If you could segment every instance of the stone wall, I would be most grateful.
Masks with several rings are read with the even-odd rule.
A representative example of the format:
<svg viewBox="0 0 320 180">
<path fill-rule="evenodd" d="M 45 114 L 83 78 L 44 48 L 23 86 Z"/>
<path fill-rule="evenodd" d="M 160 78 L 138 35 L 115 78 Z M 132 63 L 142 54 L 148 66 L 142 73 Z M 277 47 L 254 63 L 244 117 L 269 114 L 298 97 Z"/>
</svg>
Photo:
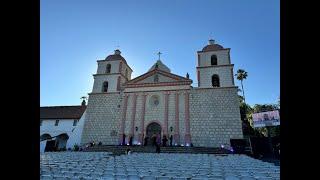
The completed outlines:
<svg viewBox="0 0 320 180">
<path fill-rule="evenodd" d="M 119 123 L 121 118 L 120 114 L 121 108 L 122 95 L 115 93 L 110 94 L 93 94 L 89 95 L 86 118 L 85 122 L 82 136 L 81 143 L 87 143 L 91 141 L 99 142 L 100 140 L 104 144 L 116 145 L 118 141 L 118 135 Z"/>
<path fill-rule="evenodd" d="M 231 88 L 223 88 L 205 89 L 195 88 L 191 90 L 190 97 L 190 124 L 191 136 L 192 142 L 194 146 L 199 146 L 218 147 L 222 144 L 230 145 L 230 138 L 243 138 L 241 121 L 240 116 L 239 102 L 237 92 L 237 87 L 233 87 Z"/>
</svg>

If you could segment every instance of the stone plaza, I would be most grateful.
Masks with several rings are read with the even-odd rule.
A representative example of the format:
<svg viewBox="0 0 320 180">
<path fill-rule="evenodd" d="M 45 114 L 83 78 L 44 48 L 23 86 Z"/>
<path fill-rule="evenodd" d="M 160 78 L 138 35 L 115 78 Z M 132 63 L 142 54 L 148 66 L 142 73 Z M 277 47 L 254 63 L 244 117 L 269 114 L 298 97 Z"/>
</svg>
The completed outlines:
<svg viewBox="0 0 320 180">
<path fill-rule="evenodd" d="M 87 179 L 116 180 L 168 180 L 172 179 L 187 180 L 189 179 L 202 180 L 210 179 L 215 180 L 254 180 L 258 179 L 269 180 L 275 180 L 280 179 L 280 167 L 273 164 L 252 158 L 245 155 L 237 155 L 233 154 L 223 155 L 193 154 L 157 153 L 133 153 L 129 155 L 114 156 L 107 152 L 47 152 L 40 154 L 40 179 L 44 180 L 49 179 L 67 179 L 74 180 Z"/>
</svg>

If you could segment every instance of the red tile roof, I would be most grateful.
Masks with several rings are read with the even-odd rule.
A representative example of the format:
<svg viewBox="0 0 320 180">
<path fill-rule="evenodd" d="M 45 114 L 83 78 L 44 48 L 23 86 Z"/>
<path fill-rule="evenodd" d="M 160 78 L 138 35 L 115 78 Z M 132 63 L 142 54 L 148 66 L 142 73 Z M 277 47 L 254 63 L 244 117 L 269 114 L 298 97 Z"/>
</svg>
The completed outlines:
<svg viewBox="0 0 320 180">
<path fill-rule="evenodd" d="M 40 107 L 40 119 L 80 119 L 86 108 L 86 106 L 50 106 L 46 107 Z"/>
<path fill-rule="evenodd" d="M 202 51 L 206 52 L 207 51 L 215 51 L 224 49 L 221 45 L 217 44 L 210 44 L 212 45 L 208 45 L 203 48 Z"/>
</svg>

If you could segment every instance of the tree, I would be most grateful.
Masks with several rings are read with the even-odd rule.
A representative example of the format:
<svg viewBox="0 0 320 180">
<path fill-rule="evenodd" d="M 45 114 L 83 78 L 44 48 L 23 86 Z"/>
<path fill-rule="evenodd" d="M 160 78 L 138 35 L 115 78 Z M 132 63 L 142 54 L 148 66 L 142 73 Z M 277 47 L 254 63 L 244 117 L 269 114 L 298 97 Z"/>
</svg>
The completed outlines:
<svg viewBox="0 0 320 180">
<path fill-rule="evenodd" d="M 242 93 L 242 95 L 245 102 L 245 98 L 243 84 L 243 80 L 247 78 L 248 74 L 245 70 L 241 69 L 238 69 L 237 72 L 237 74 L 235 74 L 236 78 L 241 81 Z"/>
</svg>

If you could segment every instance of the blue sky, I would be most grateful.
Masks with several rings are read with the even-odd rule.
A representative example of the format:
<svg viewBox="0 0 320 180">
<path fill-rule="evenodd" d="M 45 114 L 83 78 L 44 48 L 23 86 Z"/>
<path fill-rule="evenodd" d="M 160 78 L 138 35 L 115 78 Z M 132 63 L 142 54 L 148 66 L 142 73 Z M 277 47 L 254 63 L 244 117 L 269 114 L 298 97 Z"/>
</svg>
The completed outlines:
<svg viewBox="0 0 320 180">
<path fill-rule="evenodd" d="M 280 4 L 278 0 L 166 0 L 159 1 L 151 0 L 57 0 L 41 0 L 40 35 L 40 106 L 77 105 L 81 103 L 80 96 L 86 96 L 91 92 L 93 84 L 93 76 L 96 72 L 97 66 L 97 60 L 103 59 L 114 51 L 118 45 L 124 57 L 133 70 L 132 79 L 146 72 L 157 60 L 157 52 L 162 51 L 161 59 L 163 63 L 167 65 L 173 73 L 183 76 L 188 72 L 193 82 L 193 86 L 197 86 L 196 70 L 197 58 L 196 52 L 204 47 L 210 37 L 225 48 L 231 48 L 231 61 L 234 65 L 234 72 L 240 68 L 245 69 L 248 73 L 248 78 L 244 82 L 247 103 L 251 105 L 266 103 L 275 103 L 280 95 Z M 240 82 L 236 80 L 236 85 L 240 86 Z"/>
</svg>

